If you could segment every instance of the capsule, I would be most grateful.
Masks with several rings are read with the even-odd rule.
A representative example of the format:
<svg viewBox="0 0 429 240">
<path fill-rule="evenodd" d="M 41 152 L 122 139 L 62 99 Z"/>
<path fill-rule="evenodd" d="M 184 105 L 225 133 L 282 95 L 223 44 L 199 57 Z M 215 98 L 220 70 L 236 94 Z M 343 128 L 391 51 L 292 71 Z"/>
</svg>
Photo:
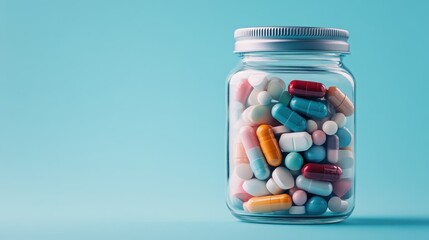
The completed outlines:
<svg viewBox="0 0 429 240">
<path fill-rule="evenodd" d="M 304 190 L 310 193 L 322 196 L 327 196 L 331 194 L 333 189 L 333 187 L 331 183 L 322 181 L 314 180 L 305 178 L 303 175 L 299 175 L 296 180 L 296 186 L 300 189 Z"/>
<path fill-rule="evenodd" d="M 234 155 L 233 159 L 235 164 L 245 163 L 249 163 L 248 157 L 247 156 L 243 145 L 242 142 L 236 142 L 235 145 L 234 151 Z"/>
<path fill-rule="evenodd" d="M 340 179 L 342 173 L 342 169 L 339 167 L 334 165 L 326 164 L 321 164 L 309 163 L 304 165 L 301 171 L 303 176 L 308 179 L 312 179 L 322 181 L 334 182 Z"/>
<path fill-rule="evenodd" d="M 280 165 L 282 161 L 282 154 L 280 150 L 280 148 L 275 137 L 274 136 L 271 126 L 267 125 L 260 125 L 257 129 L 256 133 L 260 144 L 260 146 L 268 164 L 272 166 L 276 167 Z"/>
<path fill-rule="evenodd" d="M 246 209 L 248 212 L 255 213 L 271 212 L 289 209 L 292 205 L 292 201 L 291 197 L 287 194 L 281 194 L 277 195 L 258 197 L 254 197 L 250 199 L 249 200 L 246 204 Z"/>
<path fill-rule="evenodd" d="M 326 88 L 322 83 L 309 81 L 298 80 L 294 80 L 289 83 L 288 89 L 289 93 L 295 96 L 297 96 L 309 98 L 321 98 L 325 96 L 326 92 Z"/>
<path fill-rule="evenodd" d="M 284 106 L 288 106 L 292 98 L 292 95 L 287 91 L 283 91 L 280 95 L 279 100 L 278 98 L 279 103 L 283 104 Z"/>
<path fill-rule="evenodd" d="M 326 117 L 328 113 L 328 111 L 327 107 L 323 102 L 315 101 L 303 98 L 297 97 L 293 97 L 291 101 L 290 102 L 290 108 L 295 111 L 310 118 L 317 119 L 322 119 Z"/>
<path fill-rule="evenodd" d="M 345 127 L 338 129 L 338 130 L 336 134 L 338 136 L 339 140 L 339 146 L 340 148 L 344 148 L 348 147 L 351 143 L 352 139 L 352 133 L 346 128 Z"/>
<path fill-rule="evenodd" d="M 339 89 L 336 87 L 332 86 L 328 88 L 327 92 L 326 97 L 328 100 L 334 107 L 337 111 L 342 113 L 346 116 L 349 116 L 353 114 L 354 110 L 354 106 L 350 99 Z"/>
<path fill-rule="evenodd" d="M 334 164 L 338 162 L 338 157 L 339 143 L 339 139 L 337 135 L 331 135 L 327 137 L 327 159 L 329 162 Z"/>
<path fill-rule="evenodd" d="M 302 131 L 306 131 L 307 123 L 305 119 L 297 113 L 293 111 L 289 108 L 280 103 L 276 103 L 272 108 L 271 112 L 273 117 L 288 128 L 289 129 L 296 132 Z"/>
<path fill-rule="evenodd" d="M 245 126 L 240 129 L 240 135 L 245 151 L 250 163 L 250 166 L 256 178 L 263 180 L 267 179 L 269 177 L 270 173 L 269 169 L 264 156 L 262 152 L 255 132 L 253 128 L 249 126 Z"/>
<path fill-rule="evenodd" d="M 238 84 L 236 92 L 236 100 L 244 105 L 245 105 L 250 94 L 253 88 L 250 84 L 246 78 L 245 80 L 244 80 Z"/>
</svg>

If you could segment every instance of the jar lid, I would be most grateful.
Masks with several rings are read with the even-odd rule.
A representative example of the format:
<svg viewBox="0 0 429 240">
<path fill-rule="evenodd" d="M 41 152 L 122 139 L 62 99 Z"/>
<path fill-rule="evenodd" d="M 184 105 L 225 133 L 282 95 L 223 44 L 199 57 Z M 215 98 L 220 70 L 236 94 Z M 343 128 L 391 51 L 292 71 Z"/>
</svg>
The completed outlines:
<svg viewBox="0 0 429 240">
<path fill-rule="evenodd" d="M 349 45 L 347 41 L 349 36 L 348 31 L 341 29 L 334 28 L 312 27 L 283 26 L 285 27 L 259 27 L 241 28 L 234 31 L 235 44 L 234 53 L 253 52 L 258 52 L 301 51 L 324 51 L 344 53 L 349 53 Z"/>
</svg>

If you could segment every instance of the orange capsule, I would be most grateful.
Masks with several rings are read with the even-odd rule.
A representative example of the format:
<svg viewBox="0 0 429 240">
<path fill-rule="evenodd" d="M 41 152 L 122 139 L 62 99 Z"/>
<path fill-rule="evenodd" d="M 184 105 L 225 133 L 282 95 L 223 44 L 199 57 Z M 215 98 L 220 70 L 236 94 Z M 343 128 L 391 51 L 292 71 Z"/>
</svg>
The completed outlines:
<svg viewBox="0 0 429 240">
<path fill-rule="evenodd" d="M 266 159 L 268 164 L 271 166 L 276 167 L 280 165 L 282 161 L 282 154 L 277 141 L 274 136 L 271 126 L 267 125 L 260 125 L 257 129 L 256 133 L 263 153 Z"/>
<path fill-rule="evenodd" d="M 342 113 L 347 116 L 349 116 L 353 114 L 354 110 L 354 106 L 350 99 L 339 89 L 336 87 L 333 86 L 329 87 L 327 92 L 326 97 L 331 104 L 333 105 L 336 110 Z"/>
<path fill-rule="evenodd" d="M 276 211 L 285 210 L 289 209 L 292 205 L 292 201 L 290 196 L 287 194 L 282 194 L 278 195 L 275 195 L 259 197 L 253 197 L 248 200 L 245 204 L 246 204 L 246 210 L 249 212 L 254 213 L 271 212 Z"/>
</svg>

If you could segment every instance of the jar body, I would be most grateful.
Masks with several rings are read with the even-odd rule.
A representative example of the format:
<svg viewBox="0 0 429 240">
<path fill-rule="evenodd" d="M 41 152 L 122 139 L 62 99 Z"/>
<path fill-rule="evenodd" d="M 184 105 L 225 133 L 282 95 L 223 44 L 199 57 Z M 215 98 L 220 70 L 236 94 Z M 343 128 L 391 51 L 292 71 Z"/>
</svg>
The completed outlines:
<svg viewBox="0 0 429 240">
<path fill-rule="evenodd" d="M 227 204 L 232 214 L 243 221 L 305 224 L 338 222 L 347 218 L 354 209 L 355 201 L 355 91 L 355 83 L 353 77 L 342 64 L 340 55 L 336 54 L 260 54 L 244 54 L 238 66 L 228 77 L 228 139 L 227 143 L 228 173 L 228 183 Z"/>
</svg>

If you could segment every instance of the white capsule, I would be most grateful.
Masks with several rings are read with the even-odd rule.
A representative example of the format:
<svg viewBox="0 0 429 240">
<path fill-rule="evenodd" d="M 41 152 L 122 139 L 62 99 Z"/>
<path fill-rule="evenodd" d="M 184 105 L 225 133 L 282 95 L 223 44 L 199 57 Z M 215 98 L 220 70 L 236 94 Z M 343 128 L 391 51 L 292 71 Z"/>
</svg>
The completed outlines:
<svg viewBox="0 0 429 240">
<path fill-rule="evenodd" d="M 346 125 L 347 121 L 347 120 L 346 116 L 342 113 L 336 113 L 336 115 L 335 113 L 331 119 L 333 121 L 337 123 L 338 128 L 342 128 Z"/>
<path fill-rule="evenodd" d="M 249 194 L 253 196 L 262 196 L 269 195 L 270 193 L 266 187 L 266 182 L 258 179 L 249 179 L 251 180 L 246 180 L 243 185 L 243 189 Z"/>
<path fill-rule="evenodd" d="M 301 175 L 297 177 L 296 182 L 297 187 L 301 189 L 306 191 L 306 192 L 322 196 L 327 196 L 331 194 L 333 189 L 333 185 L 329 182 L 320 181 L 311 179 L 308 179 Z"/>
<path fill-rule="evenodd" d="M 330 199 L 328 202 L 328 208 L 333 212 L 343 212 L 347 210 L 348 206 L 348 202 L 343 200 L 340 198 L 335 196 L 335 197 L 330 198 Z"/>
<path fill-rule="evenodd" d="M 255 90 L 256 89 L 257 89 L 261 91 L 266 90 L 266 88 L 268 84 L 268 80 L 267 76 L 269 76 L 265 73 L 255 73 L 251 75 L 250 75 L 248 79 L 249 84 L 253 86 Z"/>
<path fill-rule="evenodd" d="M 337 122 L 331 121 L 327 121 L 323 123 L 322 130 L 328 135 L 333 135 L 337 132 L 338 128 L 337 124 L 335 123 Z"/>
<path fill-rule="evenodd" d="M 310 134 L 306 132 L 294 132 L 292 133 L 285 133 L 281 135 L 279 142 L 279 144 L 283 152 L 299 152 L 308 150 L 312 145 L 313 143 L 312 138 Z"/>
<path fill-rule="evenodd" d="M 272 99 L 271 95 L 266 91 L 261 91 L 258 95 L 257 97 L 258 101 L 261 105 L 269 105 L 271 103 Z"/>
<path fill-rule="evenodd" d="M 277 194 L 281 194 L 283 191 L 275 182 L 271 177 L 267 182 L 266 187 L 270 193 L 275 195 Z"/>
<path fill-rule="evenodd" d="M 270 94 L 272 98 L 278 100 L 281 94 L 285 89 L 286 87 L 284 81 L 279 78 L 275 77 L 274 77 L 269 80 L 269 82 L 267 88 L 268 93 Z"/>
<path fill-rule="evenodd" d="M 284 167 L 278 167 L 273 171 L 272 176 L 272 177 L 274 181 L 281 189 L 286 190 L 291 188 L 295 186 L 294 178 L 293 177 L 291 173 Z"/>
<path fill-rule="evenodd" d="M 305 214 L 306 210 L 305 212 L 305 206 L 291 206 L 293 207 L 289 208 L 289 214 Z"/>
<path fill-rule="evenodd" d="M 318 126 L 316 122 L 313 120 L 309 119 L 308 121 L 307 119 L 307 127 L 306 131 L 309 133 L 313 133 L 314 131 L 318 130 Z"/>
<path fill-rule="evenodd" d="M 270 123 L 270 121 L 272 121 L 270 106 L 258 105 L 254 105 L 256 106 L 251 106 L 244 110 L 242 116 L 243 120 L 247 122 L 251 125 L 255 125 L 266 124 Z"/>
<path fill-rule="evenodd" d="M 352 168 L 354 165 L 354 156 L 352 151 L 348 150 L 338 150 L 338 163 L 337 161 L 336 165 L 340 166 L 343 170 L 348 168 Z"/>
<path fill-rule="evenodd" d="M 238 177 L 242 178 L 240 179 L 248 180 L 252 178 L 253 174 L 252 170 L 249 164 L 245 163 L 240 163 L 242 164 L 237 164 L 235 168 L 235 171 Z"/>
</svg>

